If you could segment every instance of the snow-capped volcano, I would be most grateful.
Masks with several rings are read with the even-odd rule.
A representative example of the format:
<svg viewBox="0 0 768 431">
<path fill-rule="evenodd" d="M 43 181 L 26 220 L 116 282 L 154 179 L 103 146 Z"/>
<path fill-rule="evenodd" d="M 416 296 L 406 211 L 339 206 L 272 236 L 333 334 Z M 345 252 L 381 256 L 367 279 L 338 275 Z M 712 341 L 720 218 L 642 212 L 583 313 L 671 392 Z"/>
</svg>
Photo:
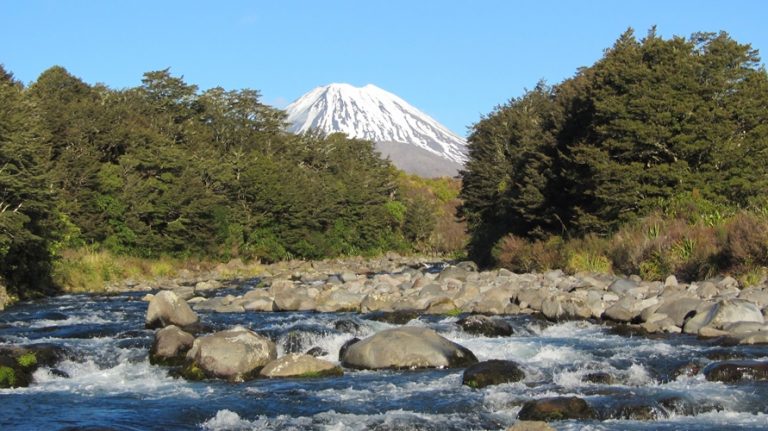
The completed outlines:
<svg viewBox="0 0 768 431">
<path fill-rule="evenodd" d="M 427 115 L 395 95 L 370 84 L 360 88 L 347 84 L 332 84 L 315 88 L 286 107 L 290 131 L 298 133 L 316 129 L 324 133 L 342 132 L 353 138 L 366 139 L 376 142 L 378 150 L 391 158 L 394 164 L 402 169 L 427 176 L 444 175 L 454 175 L 466 160 L 466 141 Z M 435 169 L 425 166 L 419 169 L 404 165 L 422 165 L 431 159 Z M 433 172 L 416 172 L 425 170 Z"/>
</svg>

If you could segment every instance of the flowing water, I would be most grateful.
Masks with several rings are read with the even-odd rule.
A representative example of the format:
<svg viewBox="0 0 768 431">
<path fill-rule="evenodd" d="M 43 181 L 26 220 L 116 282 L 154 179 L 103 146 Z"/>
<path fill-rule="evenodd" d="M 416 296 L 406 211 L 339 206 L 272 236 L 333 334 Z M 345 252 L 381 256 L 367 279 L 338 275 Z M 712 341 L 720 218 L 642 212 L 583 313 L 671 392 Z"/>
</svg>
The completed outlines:
<svg viewBox="0 0 768 431">
<path fill-rule="evenodd" d="M 169 376 L 168 368 L 149 365 L 147 354 L 154 332 L 143 328 L 147 303 L 140 301 L 141 293 L 112 296 L 70 295 L 22 304 L 0 313 L 0 345 L 48 343 L 64 346 L 71 356 L 53 368 L 39 368 L 30 387 L 0 390 L 0 429 L 58 430 L 71 429 L 169 430 L 174 429 L 234 430 L 501 430 L 514 423 L 523 402 L 536 398 L 565 395 L 581 397 L 597 410 L 602 420 L 553 422 L 557 430 L 681 430 L 768 429 L 768 381 L 733 384 L 707 382 L 702 375 L 674 377 L 675 368 L 689 362 L 710 362 L 722 356 L 768 360 L 768 347 L 720 347 L 689 336 L 650 338 L 614 335 L 608 326 L 585 322 L 549 323 L 530 316 L 505 316 L 515 329 L 514 337 L 492 338 L 469 335 L 456 326 L 457 317 L 433 316 L 412 320 L 408 325 L 426 325 L 473 351 L 480 360 L 507 359 L 519 362 L 526 373 L 524 381 L 476 390 L 461 385 L 462 370 L 348 371 L 341 377 L 300 380 L 256 380 L 236 385 L 218 381 L 189 382 Z M 338 362 L 338 350 L 347 339 L 366 336 L 393 325 L 365 319 L 362 315 L 347 313 L 253 313 L 231 314 L 201 313 L 202 322 L 217 330 L 240 324 L 269 336 L 277 342 L 280 356 L 290 349 L 323 348 L 328 354 L 323 358 Z M 585 375 L 605 371 L 616 379 L 610 385 L 585 382 Z"/>
</svg>

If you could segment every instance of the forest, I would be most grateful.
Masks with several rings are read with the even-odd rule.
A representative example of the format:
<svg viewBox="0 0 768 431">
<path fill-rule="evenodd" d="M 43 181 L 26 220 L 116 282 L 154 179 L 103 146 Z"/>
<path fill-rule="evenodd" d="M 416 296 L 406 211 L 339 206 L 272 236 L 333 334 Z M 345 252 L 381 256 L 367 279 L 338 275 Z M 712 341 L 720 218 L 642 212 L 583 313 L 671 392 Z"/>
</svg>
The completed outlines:
<svg viewBox="0 0 768 431">
<path fill-rule="evenodd" d="M 469 255 L 484 266 L 499 265 L 522 271 L 562 268 L 638 274 L 651 279 L 662 279 L 671 273 L 690 280 L 730 271 L 755 272 L 768 265 L 768 76 L 757 52 L 748 44 L 738 43 L 725 33 L 697 33 L 689 37 L 661 38 L 653 28 L 640 40 L 629 28 L 597 62 L 554 86 L 543 82 L 482 118 L 473 128 L 469 139 L 469 160 L 462 175 L 461 214 L 468 223 L 471 235 Z"/>
<path fill-rule="evenodd" d="M 284 132 L 283 112 L 261 103 L 259 91 L 215 88 L 203 91 L 165 70 L 146 72 L 139 87 L 117 90 L 85 83 L 60 66 L 53 66 L 26 87 L 9 72 L 0 68 L 0 284 L 6 284 L 12 294 L 24 298 L 58 291 L 52 273 L 62 256 L 83 249 L 154 259 L 165 256 L 219 260 L 238 258 L 269 262 L 293 258 L 311 259 L 343 255 L 368 255 L 389 251 L 431 250 L 430 237 L 442 208 L 425 181 L 408 177 L 379 156 L 372 143 L 343 136 L 295 135 Z M 442 197 L 445 203 L 459 193 L 456 186 L 452 196 Z"/>
</svg>

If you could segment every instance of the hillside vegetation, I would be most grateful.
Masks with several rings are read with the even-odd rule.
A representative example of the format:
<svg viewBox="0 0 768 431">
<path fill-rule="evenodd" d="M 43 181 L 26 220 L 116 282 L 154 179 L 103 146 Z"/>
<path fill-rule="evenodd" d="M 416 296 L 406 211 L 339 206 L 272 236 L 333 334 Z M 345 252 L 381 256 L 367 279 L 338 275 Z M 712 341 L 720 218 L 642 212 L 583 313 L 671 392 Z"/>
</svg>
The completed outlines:
<svg viewBox="0 0 768 431">
<path fill-rule="evenodd" d="M 373 143 L 344 136 L 296 135 L 284 132 L 284 113 L 261 103 L 258 91 L 215 88 L 202 91 L 166 70 L 147 72 L 139 87 L 116 90 L 86 83 L 55 65 L 26 87 L 14 79 L 11 73 L 0 68 L 0 282 L 21 298 L 50 293 L 75 279 L 82 285 L 84 274 L 92 274 L 96 284 L 127 272 L 114 266 L 140 259 L 148 260 L 135 268 L 152 266 L 152 261 L 179 262 L 186 259 L 226 260 L 237 257 L 268 262 L 293 258 L 311 259 L 344 255 L 370 255 L 392 250 L 434 249 L 429 244 L 439 208 L 408 190 L 391 164 L 375 153 Z M 152 275 L 155 270 L 127 270 Z M 51 276 L 55 266 L 58 284 Z"/>
<path fill-rule="evenodd" d="M 652 30 L 639 41 L 630 28 L 594 65 L 580 69 L 575 76 L 555 85 L 541 84 L 490 113 L 475 125 L 469 138 L 469 161 L 463 174 L 461 214 L 471 231 L 469 255 L 484 265 L 503 265 L 520 271 L 564 267 L 637 274 L 656 279 L 673 273 L 686 278 L 700 277 L 730 270 L 746 274 L 768 264 L 768 79 L 756 50 L 722 33 L 697 33 L 688 38 L 662 39 Z"/>
</svg>

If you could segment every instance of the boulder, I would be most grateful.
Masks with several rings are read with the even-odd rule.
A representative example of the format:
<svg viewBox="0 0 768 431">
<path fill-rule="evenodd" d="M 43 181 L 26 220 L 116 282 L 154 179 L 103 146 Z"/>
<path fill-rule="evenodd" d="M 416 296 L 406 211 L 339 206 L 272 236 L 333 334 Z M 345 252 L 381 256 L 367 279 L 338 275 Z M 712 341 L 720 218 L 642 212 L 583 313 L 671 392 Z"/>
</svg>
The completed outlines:
<svg viewBox="0 0 768 431">
<path fill-rule="evenodd" d="M 696 314 L 702 307 L 709 304 L 697 298 L 685 297 L 680 297 L 676 298 L 666 298 L 664 302 L 654 313 L 664 314 L 673 320 L 676 326 L 683 327 L 685 321 Z"/>
<path fill-rule="evenodd" d="M 174 325 L 170 325 L 161 329 L 156 332 L 154 341 L 150 351 L 149 359 L 151 364 L 172 365 L 179 365 L 183 363 L 185 359 L 187 351 L 192 347 L 194 340 L 193 336 Z"/>
<path fill-rule="evenodd" d="M 244 308 L 245 311 L 262 312 L 271 312 L 277 310 L 274 300 L 270 297 L 259 297 L 261 298 L 252 299 L 245 303 Z"/>
<path fill-rule="evenodd" d="M 708 366 L 704 369 L 704 375 L 708 381 L 717 381 L 727 383 L 736 383 L 746 380 L 759 380 L 761 381 L 768 380 L 768 362 L 760 361 L 725 361 L 712 364 Z"/>
<path fill-rule="evenodd" d="M 334 290 L 330 294 L 318 296 L 316 310 L 322 312 L 358 311 L 360 310 L 361 303 L 364 298 L 359 294 L 352 293 L 341 290 Z"/>
<path fill-rule="evenodd" d="M 463 367 L 476 363 L 477 359 L 473 353 L 465 348 L 444 338 L 431 329 L 422 327 L 405 327 L 389 329 L 377 333 L 370 337 L 349 346 L 343 356 L 342 364 L 347 367 L 361 369 L 411 368 L 430 368 Z"/>
<path fill-rule="evenodd" d="M 175 325 L 181 328 L 188 328 L 197 324 L 199 320 L 197 315 L 184 300 L 180 299 L 173 291 L 161 291 L 154 296 L 149 302 L 146 316 L 146 327 L 151 329 L 164 327 L 170 325 Z"/>
<path fill-rule="evenodd" d="M 708 326 L 717 329 L 723 329 L 726 325 L 741 322 L 749 322 L 764 323 L 764 317 L 761 310 L 752 302 L 746 300 L 736 299 L 722 300 L 716 303 L 709 311 L 704 319 L 703 326 Z"/>
<path fill-rule="evenodd" d="M 470 315 L 459 320 L 457 324 L 467 333 L 489 337 L 501 337 L 510 336 L 514 333 L 513 329 L 509 323 L 499 318 L 492 318 L 482 315 Z"/>
<path fill-rule="evenodd" d="M 608 286 L 608 290 L 620 296 L 627 294 L 630 290 L 637 287 L 638 283 L 634 280 L 622 278 L 619 278 L 614 281 Z"/>
<path fill-rule="evenodd" d="M 523 420 L 546 421 L 568 420 L 569 419 L 584 420 L 595 419 L 597 416 L 596 412 L 583 399 L 576 397 L 553 397 L 529 401 L 524 404 L 518 415 L 518 419 Z"/>
<path fill-rule="evenodd" d="M 316 303 L 309 295 L 308 289 L 297 287 L 289 290 L 287 289 L 278 290 L 274 295 L 274 304 L 276 309 L 282 311 L 313 311 L 316 307 Z"/>
<path fill-rule="evenodd" d="M 286 378 L 290 377 L 303 378 L 335 376 L 339 376 L 343 374 L 342 368 L 330 362 L 305 354 L 289 354 L 273 361 L 264 366 L 259 373 L 260 376 L 268 378 Z"/>
<path fill-rule="evenodd" d="M 454 279 L 458 280 L 462 282 L 466 281 L 467 277 L 471 272 L 466 269 L 462 267 L 454 266 L 450 266 L 441 271 L 436 280 L 441 281 L 448 279 Z"/>
<path fill-rule="evenodd" d="M 198 338 L 194 342 L 186 357 L 189 363 L 182 374 L 189 379 L 199 379 L 207 377 L 221 378 L 233 381 L 242 381 L 252 378 L 264 365 L 277 358 L 276 346 L 272 341 L 250 330 L 243 328 L 234 328 Z"/>
<path fill-rule="evenodd" d="M 503 360 L 490 360 L 477 363 L 470 366 L 464 371 L 462 379 L 462 384 L 473 388 L 478 389 L 493 385 L 517 382 L 525 378 L 525 374 L 520 368 L 518 364 L 513 361 Z"/>
</svg>

